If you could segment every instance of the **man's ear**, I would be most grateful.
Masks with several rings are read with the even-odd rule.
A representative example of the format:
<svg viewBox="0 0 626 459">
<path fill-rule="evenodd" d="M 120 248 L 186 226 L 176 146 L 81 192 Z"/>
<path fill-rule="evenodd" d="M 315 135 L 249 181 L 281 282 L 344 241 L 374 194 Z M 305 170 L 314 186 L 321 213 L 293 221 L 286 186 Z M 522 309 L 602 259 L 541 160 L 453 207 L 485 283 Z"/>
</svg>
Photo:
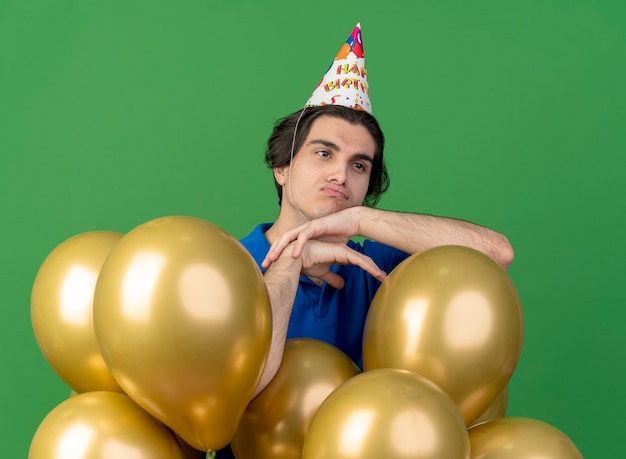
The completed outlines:
<svg viewBox="0 0 626 459">
<path fill-rule="evenodd" d="M 273 170 L 274 172 L 274 176 L 276 181 L 279 185 L 284 186 L 286 182 L 287 171 L 289 167 L 289 165 L 285 165 L 283 166 L 274 168 Z"/>
</svg>

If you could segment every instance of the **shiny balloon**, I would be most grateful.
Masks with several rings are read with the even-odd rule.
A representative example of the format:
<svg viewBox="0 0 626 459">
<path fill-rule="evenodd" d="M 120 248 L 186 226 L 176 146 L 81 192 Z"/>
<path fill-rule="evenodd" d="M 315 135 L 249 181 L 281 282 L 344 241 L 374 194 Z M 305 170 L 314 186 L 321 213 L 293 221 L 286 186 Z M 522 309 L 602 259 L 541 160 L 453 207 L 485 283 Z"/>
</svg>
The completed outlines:
<svg viewBox="0 0 626 459">
<path fill-rule="evenodd" d="M 535 419 L 520 417 L 506 417 L 478 425 L 468 430 L 471 448 L 471 459 L 583 459 L 581 452 L 569 437 L 557 428 L 547 423 Z"/>
<path fill-rule="evenodd" d="M 365 370 L 388 367 L 414 371 L 430 379 L 447 393 L 456 403 L 468 425 L 485 411 L 508 382 L 518 362 L 522 347 L 523 335 L 523 317 L 519 297 L 511 279 L 501 267 L 487 256 L 473 249 L 457 246 L 440 246 L 410 257 L 392 271 L 375 295 L 366 319 L 363 342 L 363 364 Z"/>
<path fill-rule="evenodd" d="M 318 340 L 305 338 L 287 340 L 281 365 L 276 375 L 266 388 L 251 402 L 244 413 L 235 436 L 231 442 L 231 446 L 238 459 L 301 459 L 305 435 L 312 418 L 323 401 L 334 389 L 361 371 L 350 358 L 334 346 Z"/>
<path fill-rule="evenodd" d="M 95 391 L 74 396 L 61 403 L 46 416 L 39 426 L 31 442 L 28 459 L 117 459 L 122 458 L 145 459 L 184 459 L 176 438 L 168 428 L 144 411 L 125 394 L 113 392 Z"/>
<path fill-rule="evenodd" d="M 230 441 L 259 381 L 269 351 L 272 321 L 269 299 L 262 275 L 253 259 L 238 241 L 225 231 L 206 221 L 190 217 L 163 217 L 140 225 L 121 239 L 104 264 L 96 288 L 94 300 L 94 326 L 102 353 L 113 375 L 127 394 L 148 412 L 168 426 L 193 448 L 203 451 L 219 450 Z"/>
<path fill-rule="evenodd" d="M 498 395 L 486 410 L 477 418 L 471 423 L 470 427 L 486 422 L 495 420 L 504 417 L 506 413 L 508 405 L 508 384 Z"/>
<path fill-rule="evenodd" d="M 406 370 L 394 369 L 381 369 L 364 372 L 350 379 L 330 394 L 322 404 L 313 419 L 305 438 L 303 450 L 303 459 L 357 459 L 374 458 L 397 459 L 470 459 L 469 440 L 465 424 L 458 409 L 449 397 L 433 383 L 422 376 Z"/>
<path fill-rule="evenodd" d="M 187 444 L 184 440 L 174 433 L 178 442 L 182 455 L 183 459 L 207 459 L 207 453 L 203 451 L 198 450 Z"/>
<path fill-rule="evenodd" d="M 97 279 L 105 259 L 120 239 L 123 234 L 107 231 L 93 231 L 77 235 L 60 244 L 48 255 L 39 269 L 34 282 L 31 294 L 31 320 L 35 336 L 40 348 L 46 359 L 59 376 L 77 393 L 99 390 L 123 392 L 111 374 L 102 357 L 96 339 L 92 319 L 93 297 Z"/>
</svg>

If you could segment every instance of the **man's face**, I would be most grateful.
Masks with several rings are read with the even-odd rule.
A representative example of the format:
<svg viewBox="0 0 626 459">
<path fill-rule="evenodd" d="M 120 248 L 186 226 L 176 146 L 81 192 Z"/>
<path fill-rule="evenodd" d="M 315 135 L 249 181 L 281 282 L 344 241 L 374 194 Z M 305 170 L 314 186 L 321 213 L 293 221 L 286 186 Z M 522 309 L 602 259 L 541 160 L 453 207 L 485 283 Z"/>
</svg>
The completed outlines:
<svg viewBox="0 0 626 459">
<path fill-rule="evenodd" d="M 300 211 L 308 218 L 312 219 L 331 214 L 340 210 L 362 204 L 367 193 L 376 146 L 374 140 L 365 127 L 351 124 L 341 118 L 322 116 L 313 122 L 309 133 L 302 146 L 294 157 L 292 164 L 274 170 L 277 181 L 283 186 L 281 213 L 286 211 L 296 219 L 301 219 Z"/>
</svg>

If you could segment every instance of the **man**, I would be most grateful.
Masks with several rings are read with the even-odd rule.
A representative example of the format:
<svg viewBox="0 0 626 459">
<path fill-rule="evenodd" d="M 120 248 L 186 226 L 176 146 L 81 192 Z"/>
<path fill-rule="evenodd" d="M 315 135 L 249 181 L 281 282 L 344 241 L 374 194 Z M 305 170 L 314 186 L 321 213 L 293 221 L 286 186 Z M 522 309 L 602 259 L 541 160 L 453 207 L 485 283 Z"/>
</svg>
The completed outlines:
<svg viewBox="0 0 626 459">
<path fill-rule="evenodd" d="M 384 136 L 376 120 L 371 114 L 359 25 L 357 26 L 324 77 L 305 108 L 278 122 L 267 144 L 266 163 L 272 168 L 279 198 L 280 212 L 275 222 L 258 225 L 242 242 L 263 270 L 273 312 L 273 334 L 269 357 L 255 396 L 269 383 L 279 368 L 286 338 L 309 337 L 326 341 L 342 350 L 360 366 L 363 327 L 370 303 L 385 275 L 410 255 L 441 245 L 453 244 L 467 246 L 482 251 L 506 269 L 513 259 L 513 251 L 507 239 L 497 232 L 462 220 L 381 210 L 372 207 L 389 184 L 383 156 Z M 357 75 L 345 84 L 335 76 L 345 71 Z M 349 240 L 355 236 L 367 238 L 362 244 Z"/>
<path fill-rule="evenodd" d="M 279 192 L 280 212 L 274 224 L 262 224 L 241 241 L 263 270 L 272 306 L 273 318 L 273 337 L 269 360 L 257 393 L 268 383 L 280 364 L 285 338 L 306 336 L 326 341 L 342 350 L 360 366 L 363 326 L 369 305 L 380 284 L 391 270 L 410 255 L 441 245 L 453 244 L 471 247 L 488 255 L 506 269 L 513 259 L 512 248 L 504 236 L 494 231 L 462 220 L 381 210 L 361 205 L 368 198 L 371 184 L 380 181 L 381 169 L 372 177 L 375 163 L 382 162 L 382 150 L 364 125 L 378 125 L 370 114 L 344 107 L 330 106 L 306 108 L 299 122 L 309 130 L 300 129 L 300 141 L 291 161 L 273 169 Z M 277 125 L 273 137 L 280 136 L 285 126 L 292 123 L 298 112 Z M 267 155 L 269 165 L 282 153 L 274 150 L 271 139 Z M 349 240 L 354 235 L 366 238 L 362 245 Z"/>
<path fill-rule="evenodd" d="M 304 108 L 278 122 L 267 144 L 266 163 L 273 171 L 281 210 L 274 224 L 262 224 L 241 241 L 263 270 L 273 312 L 273 335 L 270 355 L 257 392 L 266 386 L 280 366 L 285 340 L 292 337 L 308 337 L 320 339 L 336 346 L 361 366 L 362 331 L 369 304 L 387 273 L 410 255 L 438 246 L 452 244 L 470 247 L 485 253 L 506 269 L 513 260 L 513 250 L 506 237 L 492 230 L 462 220 L 380 210 L 372 207 L 389 184 L 383 156 L 384 136 L 371 111 L 360 29 L 358 24 Z M 355 235 L 367 238 L 362 245 L 351 241 Z"/>
</svg>

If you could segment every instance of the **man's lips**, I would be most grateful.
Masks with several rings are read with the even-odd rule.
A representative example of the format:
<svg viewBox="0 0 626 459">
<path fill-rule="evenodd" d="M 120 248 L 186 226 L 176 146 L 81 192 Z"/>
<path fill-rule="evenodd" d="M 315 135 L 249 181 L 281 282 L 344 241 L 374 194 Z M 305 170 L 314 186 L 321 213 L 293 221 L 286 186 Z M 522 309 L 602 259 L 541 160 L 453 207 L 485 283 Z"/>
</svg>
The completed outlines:
<svg viewBox="0 0 626 459">
<path fill-rule="evenodd" d="M 336 186 L 330 185 L 326 185 L 322 187 L 322 190 L 326 195 L 343 199 L 348 199 L 348 194 L 344 188 Z"/>
</svg>

